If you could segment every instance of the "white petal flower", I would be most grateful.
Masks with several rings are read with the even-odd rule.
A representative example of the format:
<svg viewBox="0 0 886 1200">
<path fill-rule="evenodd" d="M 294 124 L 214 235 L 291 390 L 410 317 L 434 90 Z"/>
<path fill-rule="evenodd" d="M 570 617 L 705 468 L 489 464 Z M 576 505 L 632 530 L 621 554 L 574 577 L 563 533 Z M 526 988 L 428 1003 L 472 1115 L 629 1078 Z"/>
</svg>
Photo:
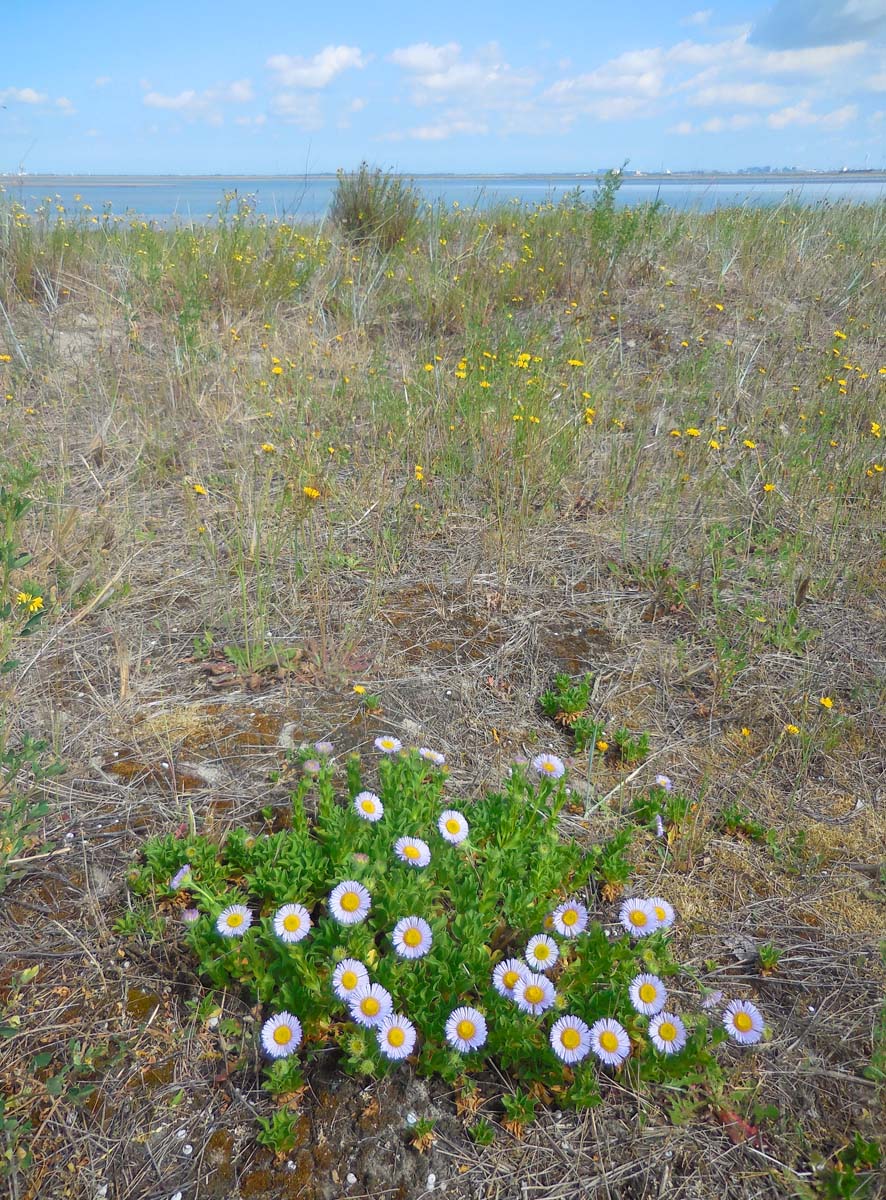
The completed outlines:
<svg viewBox="0 0 886 1200">
<path fill-rule="evenodd" d="M 454 1010 L 446 1021 L 445 1036 L 448 1043 L 464 1054 L 479 1048 L 485 1043 L 487 1036 L 487 1025 L 485 1016 L 476 1009 L 468 1006 L 463 1006 Z"/>
<path fill-rule="evenodd" d="M 666 987 L 660 978 L 652 974 L 645 973 L 637 975 L 630 985 L 629 992 L 632 1005 L 638 1013 L 649 1016 L 654 1015 L 662 1010 L 667 1002 L 668 992 Z"/>
<path fill-rule="evenodd" d="M 620 1023 L 612 1019 L 604 1018 L 595 1022 L 590 1031 L 591 1047 L 594 1054 L 607 1065 L 616 1066 L 620 1065 L 630 1055 L 630 1040 L 627 1032 Z"/>
<path fill-rule="evenodd" d="M 552 1027 L 550 1033 L 550 1043 L 554 1052 L 560 1059 L 568 1064 L 578 1062 L 585 1058 L 591 1049 L 591 1031 L 587 1024 L 577 1016 L 567 1015 L 557 1020 Z"/>
<path fill-rule="evenodd" d="M 380 820 L 384 813 L 384 807 L 379 797 L 370 791 L 362 791 L 354 797 L 353 806 L 357 816 L 366 821 L 373 822 Z"/>
<path fill-rule="evenodd" d="M 331 914 L 341 925 L 352 925 L 362 922 L 368 914 L 371 903 L 371 897 L 369 891 L 359 882 L 349 880 L 338 884 L 331 892 L 329 898 L 329 906 Z"/>
<path fill-rule="evenodd" d="M 668 929 L 674 924 L 675 914 L 673 907 L 667 900 L 661 897 L 652 897 L 649 901 L 653 908 L 661 929 Z"/>
<path fill-rule="evenodd" d="M 531 762 L 532 769 L 539 775 L 546 778 L 557 779 L 561 778 L 565 772 L 565 766 L 561 759 L 554 755 L 550 754 L 542 754 L 534 757 Z"/>
<path fill-rule="evenodd" d="M 393 1011 L 393 1001 L 389 992 L 379 984 L 371 983 L 359 986 L 349 998 L 348 1002 L 351 1016 L 356 1023 L 366 1027 L 378 1026 Z"/>
<path fill-rule="evenodd" d="M 619 912 L 619 919 L 626 931 L 634 937 L 638 938 L 646 936 L 656 931 L 659 926 L 659 922 L 653 906 L 648 900 L 639 898 L 631 898 L 624 901 Z"/>
<path fill-rule="evenodd" d="M 677 1052 L 685 1046 L 687 1036 L 685 1027 L 680 1017 L 675 1014 L 667 1012 L 660 1012 L 649 1024 L 649 1036 L 656 1048 L 661 1052 L 667 1054 L 672 1054 Z"/>
<path fill-rule="evenodd" d="M 565 902 L 557 907 L 552 914 L 552 922 L 555 929 L 560 935 L 569 938 L 576 937 L 586 929 L 588 922 L 588 911 L 585 905 L 575 900 Z"/>
<path fill-rule="evenodd" d="M 390 735 L 384 735 L 374 739 L 374 746 L 376 750 L 383 753 L 392 755 L 398 753 L 402 748 L 402 742 L 398 739 Z"/>
<path fill-rule="evenodd" d="M 283 905 L 275 914 L 273 920 L 274 933 L 285 943 L 290 944 L 297 943 L 307 935 L 312 925 L 311 919 L 308 911 L 304 906 L 296 903 Z"/>
<path fill-rule="evenodd" d="M 492 979 L 493 985 L 499 994 L 509 999 L 513 999 L 514 989 L 522 976 L 529 973 L 527 965 L 521 960 L 517 958 L 509 958 L 497 964 L 493 971 Z"/>
<path fill-rule="evenodd" d="M 226 907 L 219 915 L 216 920 L 216 929 L 223 937 L 239 937 L 244 935 L 252 923 L 252 914 L 247 906 L 237 904 Z"/>
<path fill-rule="evenodd" d="M 420 838 L 401 837 L 394 843 L 394 849 L 400 860 L 410 866 L 417 868 L 423 868 L 427 866 L 431 859 L 430 847 Z"/>
<path fill-rule="evenodd" d="M 413 1023 L 403 1015 L 393 1014 L 386 1017 L 377 1027 L 376 1032 L 380 1051 L 386 1057 L 392 1060 L 399 1060 L 408 1056 L 414 1048 L 417 1037 L 417 1032 Z"/>
<path fill-rule="evenodd" d="M 553 939 L 543 933 L 531 938 L 527 946 L 525 954 L 527 963 L 536 971 L 546 972 L 552 969 L 556 963 L 559 956 L 559 949 Z"/>
<path fill-rule="evenodd" d="M 752 1003 L 748 1001 L 732 1000 L 726 1006 L 723 1016 L 723 1026 L 730 1037 L 740 1044 L 745 1045 L 753 1044 L 761 1040 L 764 1030 L 764 1019 L 759 1009 Z"/>
<path fill-rule="evenodd" d="M 421 747 L 418 752 L 421 758 L 437 766 L 443 766 L 445 763 L 445 756 L 441 753 L 425 747 Z"/>
<path fill-rule="evenodd" d="M 535 1016 L 543 1013 L 556 1002 L 556 993 L 553 983 L 544 975 L 527 971 L 513 988 L 513 999 L 520 1010 Z"/>
<path fill-rule="evenodd" d="M 332 977 L 332 986 L 338 998 L 347 1003 L 360 986 L 369 984 L 370 978 L 365 965 L 357 959 L 346 958 L 337 964 Z"/>
<path fill-rule="evenodd" d="M 673 785 L 672 780 L 667 776 L 663 774 L 660 774 L 655 777 L 654 785 L 668 792 L 672 791 Z"/>
<path fill-rule="evenodd" d="M 414 959 L 425 956 L 431 948 L 433 937 L 431 928 L 427 921 L 417 916 L 411 916 L 400 919 L 396 924 L 391 936 L 395 951 L 401 958 Z"/>
<path fill-rule="evenodd" d="M 297 1050 L 302 1040 L 302 1027 L 300 1021 L 290 1013 L 284 1011 L 269 1018 L 262 1027 L 261 1034 L 262 1044 L 267 1054 L 274 1058 L 281 1058 L 289 1056 Z"/>
<path fill-rule="evenodd" d="M 468 837 L 469 829 L 468 823 L 462 814 L 454 810 L 445 810 L 438 819 L 438 828 L 441 835 L 446 841 L 452 844 L 460 844 Z"/>
</svg>

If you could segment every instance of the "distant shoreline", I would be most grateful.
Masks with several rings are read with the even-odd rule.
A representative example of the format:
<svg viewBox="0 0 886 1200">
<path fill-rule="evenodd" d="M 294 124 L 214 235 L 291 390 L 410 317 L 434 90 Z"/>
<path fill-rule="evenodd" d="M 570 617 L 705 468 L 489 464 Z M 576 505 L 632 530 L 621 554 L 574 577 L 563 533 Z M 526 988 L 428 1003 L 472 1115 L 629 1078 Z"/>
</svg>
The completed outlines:
<svg viewBox="0 0 886 1200">
<path fill-rule="evenodd" d="M 7 187 L 140 187 L 144 188 L 193 183 L 316 183 L 334 182 L 338 176 L 334 173 L 312 174 L 272 174 L 122 175 L 0 174 L 0 185 Z M 738 184 L 775 183 L 886 182 L 886 170 L 856 171 L 746 173 L 690 172 L 623 174 L 619 182 L 626 187 L 635 184 Z M 483 183 L 523 180 L 596 184 L 605 178 L 605 173 L 512 173 L 498 174 L 448 173 L 395 173 L 401 178 L 408 180 L 454 180 Z"/>
</svg>

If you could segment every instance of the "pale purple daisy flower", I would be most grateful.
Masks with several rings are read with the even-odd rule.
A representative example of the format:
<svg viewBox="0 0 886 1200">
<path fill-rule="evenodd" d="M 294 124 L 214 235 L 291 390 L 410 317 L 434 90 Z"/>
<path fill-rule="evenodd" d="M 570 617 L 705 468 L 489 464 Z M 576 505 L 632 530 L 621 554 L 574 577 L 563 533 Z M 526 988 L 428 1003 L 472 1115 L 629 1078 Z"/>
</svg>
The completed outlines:
<svg viewBox="0 0 886 1200">
<path fill-rule="evenodd" d="M 247 906 L 238 904 L 227 906 L 216 919 L 216 929 L 223 937 L 239 937 L 244 935 L 252 923 L 252 914 Z"/>
<path fill-rule="evenodd" d="M 276 936 L 286 944 L 295 944 L 308 935 L 312 924 L 308 910 L 303 905 L 296 903 L 290 903 L 282 906 L 275 914 L 273 920 L 273 926 Z"/>
<path fill-rule="evenodd" d="M 551 970 L 556 963 L 559 956 L 559 949 L 553 939 L 545 934 L 540 934 L 531 938 L 527 945 L 525 955 L 528 965 L 536 971 L 545 972 Z"/>
<path fill-rule="evenodd" d="M 630 1054 L 630 1040 L 627 1032 L 621 1024 L 613 1019 L 604 1018 L 595 1022 L 590 1031 L 591 1049 L 598 1058 L 608 1066 L 617 1066 L 624 1062 Z"/>
<path fill-rule="evenodd" d="M 553 1006 L 556 1000 L 556 993 L 553 983 L 543 974 L 527 971 L 516 984 L 513 990 L 513 999 L 519 1009 L 524 1012 L 534 1016 L 540 1015 Z"/>
<path fill-rule="evenodd" d="M 558 906 L 551 915 L 552 926 L 560 935 L 569 938 L 576 937 L 586 929 L 588 922 L 588 910 L 584 904 L 575 900 L 569 900 Z"/>
<path fill-rule="evenodd" d="M 198 910 L 195 908 L 190 908 L 184 910 L 181 914 L 181 919 L 184 924 L 192 924 L 198 920 L 200 915 Z"/>
<path fill-rule="evenodd" d="M 186 862 L 179 869 L 170 879 L 168 885 L 169 889 L 173 891 L 179 890 L 187 880 L 189 881 L 192 870 L 190 863 Z"/>
<path fill-rule="evenodd" d="M 395 843 L 394 848 L 395 852 L 402 862 L 414 868 L 425 868 L 430 862 L 431 858 L 430 847 L 420 838 L 400 837 Z"/>
<path fill-rule="evenodd" d="M 638 1013 L 648 1016 L 655 1015 L 663 1009 L 667 1001 L 668 991 L 662 980 L 653 974 L 643 973 L 636 976 L 630 984 L 629 991 L 630 999 L 633 1006 Z"/>
<path fill-rule="evenodd" d="M 437 766 L 441 766 L 445 765 L 445 756 L 441 753 L 426 747 L 421 747 L 418 752 L 421 758 Z"/>
<path fill-rule="evenodd" d="M 462 1006 L 452 1012 L 446 1022 L 445 1035 L 447 1042 L 462 1053 L 468 1053 L 481 1047 L 485 1043 L 487 1036 L 487 1025 L 485 1016 L 473 1007 Z"/>
<path fill-rule="evenodd" d="M 349 998 L 348 1003 L 352 1020 L 365 1027 L 378 1026 L 393 1011 L 393 1001 L 389 992 L 379 984 L 371 983 L 358 986 Z"/>
<path fill-rule="evenodd" d="M 317 753 L 324 757 L 330 757 L 334 752 L 334 747 L 332 741 L 321 740 L 314 743 L 314 748 Z"/>
<path fill-rule="evenodd" d="M 591 1049 L 591 1030 L 581 1018 L 573 1015 L 560 1017 L 553 1025 L 550 1032 L 550 1043 L 554 1052 L 560 1059 L 568 1064 L 578 1062 L 585 1058 Z"/>
<path fill-rule="evenodd" d="M 723 1025 L 730 1038 L 743 1045 L 753 1044 L 761 1040 L 764 1030 L 764 1019 L 759 1009 L 752 1003 L 748 1001 L 732 1000 L 726 1006 L 723 1016 Z"/>
<path fill-rule="evenodd" d="M 649 1036 L 656 1048 L 661 1052 L 667 1054 L 675 1054 L 684 1047 L 686 1042 L 686 1029 L 680 1017 L 675 1014 L 667 1012 L 661 1012 L 652 1019 L 649 1025 Z"/>
<path fill-rule="evenodd" d="M 374 739 L 374 746 L 376 750 L 383 753 L 392 755 L 398 753 L 402 748 L 402 742 L 397 738 L 390 735 L 383 735 Z"/>
<path fill-rule="evenodd" d="M 353 803 L 354 810 L 361 819 L 371 822 L 375 822 L 381 819 L 384 813 L 384 807 L 380 798 L 375 794 L 369 791 L 362 791 L 355 796 Z"/>
<path fill-rule="evenodd" d="M 445 810 L 438 819 L 438 828 L 441 835 L 448 843 L 456 845 L 461 843 L 468 837 L 469 831 L 468 823 L 463 815 L 455 810 Z"/>
<path fill-rule="evenodd" d="M 660 774 L 655 777 L 654 785 L 668 792 L 672 791 L 673 787 L 673 782 L 669 777 L 663 774 Z"/>
<path fill-rule="evenodd" d="M 321 763 L 315 759 L 309 759 L 304 762 L 302 766 L 303 772 L 306 774 L 315 775 L 319 773 L 321 769 Z"/>
<path fill-rule="evenodd" d="M 707 993 L 701 1001 L 701 1008 L 706 1011 L 719 1007 L 722 1002 L 724 994 L 722 990 L 714 990 Z"/>
<path fill-rule="evenodd" d="M 660 897 L 653 897 L 648 900 L 652 907 L 658 920 L 660 929 L 669 929 L 673 925 L 675 918 L 675 913 L 673 907 L 667 900 Z"/>
<path fill-rule="evenodd" d="M 417 916 L 409 916 L 398 920 L 390 936 L 398 956 L 409 959 L 414 959 L 422 957 L 430 951 L 433 940 L 433 936 L 431 928 L 427 921 Z"/>
<path fill-rule="evenodd" d="M 302 1027 L 298 1018 L 289 1013 L 284 1011 L 269 1018 L 262 1027 L 261 1034 L 262 1045 L 269 1056 L 276 1058 L 286 1058 L 297 1050 L 302 1040 Z"/>
<path fill-rule="evenodd" d="M 564 775 L 565 771 L 565 766 L 561 759 L 554 755 L 550 754 L 541 754 L 534 757 L 531 762 L 532 769 L 540 776 L 545 778 L 558 779 Z"/>
<path fill-rule="evenodd" d="M 339 884 L 330 892 L 328 904 L 331 914 L 336 921 L 343 925 L 353 925 L 362 922 L 368 914 L 371 906 L 371 896 L 368 890 L 357 881 L 349 880 Z"/>
<path fill-rule="evenodd" d="M 417 1037 L 416 1027 L 410 1020 L 401 1014 L 390 1014 L 376 1027 L 376 1035 L 381 1053 L 387 1058 L 396 1061 L 406 1057 L 413 1051 Z"/>
<path fill-rule="evenodd" d="M 332 979 L 332 985 L 337 997 L 344 1002 L 348 1002 L 360 986 L 369 984 L 370 978 L 365 965 L 357 959 L 345 958 L 339 962 L 335 968 Z"/>
<path fill-rule="evenodd" d="M 650 935 L 659 927 L 659 920 L 653 906 L 648 900 L 639 898 L 629 898 L 624 901 L 619 912 L 619 920 L 627 932 L 632 936 L 638 938 Z"/>
<path fill-rule="evenodd" d="M 660 813 L 655 813 L 656 827 L 656 836 L 662 839 L 665 835 L 664 825 Z"/>
<path fill-rule="evenodd" d="M 528 972 L 527 965 L 517 958 L 509 958 L 497 964 L 493 971 L 492 982 L 497 992 L 509 999 L 514 999 L 514 989 L 522 976 Z"/>
</svg>

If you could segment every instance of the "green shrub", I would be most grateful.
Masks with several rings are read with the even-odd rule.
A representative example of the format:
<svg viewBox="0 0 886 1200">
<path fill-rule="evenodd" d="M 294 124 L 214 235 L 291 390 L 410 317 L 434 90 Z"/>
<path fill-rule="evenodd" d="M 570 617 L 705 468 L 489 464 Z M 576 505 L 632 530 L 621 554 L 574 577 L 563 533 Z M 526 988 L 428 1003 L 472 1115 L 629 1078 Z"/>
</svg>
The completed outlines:
<svg viewBox="0 0 886 1200">
<path fill-rule="evenodd" d="M 384 172 L 379 168 L 370 168 L 364 161 L 356 173 L 349 174 L 339 169 L 329 215 L 332 223 L 346 235 L 356 241 L 370 241 L 384 250 L 389 250 L 408 239 L 418 226 L 419 197 L 414 188 L 400 177 Z"/>
</svg>

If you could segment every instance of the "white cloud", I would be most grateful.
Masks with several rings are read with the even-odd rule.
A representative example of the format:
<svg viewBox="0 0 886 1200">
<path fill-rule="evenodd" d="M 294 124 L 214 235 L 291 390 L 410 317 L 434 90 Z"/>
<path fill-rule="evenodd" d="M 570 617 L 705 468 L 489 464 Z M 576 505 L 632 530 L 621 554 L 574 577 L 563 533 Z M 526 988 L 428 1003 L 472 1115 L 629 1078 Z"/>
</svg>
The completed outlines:
<svg viewBox="0 0 886 1200">
<path fill-rule="evenodd" d="M 694 128 L 691 122 L 685 120 L 679 122 L 673 126 L 668 128 L 667 132 L 683 136 L 690 135 L 694 132 Z"/>
<path fill-rule="evenodd" d="M 423 42 L 394 50 L 389 57 L 390 61 L 411 72 L 426 74 L 443 71 L 454 63 L 460 55 L 461 47 L 457 42 L 451 42 L 441 46 L 434 46 L 427 42 Z"/>
<path fill-rule="evenodd" d="M 665 54 L 661 47 L 628 52 L 606 62 L 591 72 L 557 82 L 546 90 L 545 96 L 556 102 L 570 101 L 582 93 L 593 92 L 628 92 L 632 97 L 657 98 L 663 90 L 665 79 Z"/>
<path fill-rule="evenodd" d="M 10 87 L 4 90 L 0 91 L 0 101 L 11 101 L 26 104 L 44 104 L 49 102 L 49 97 L 47 94 L 38 92 L 34 89 L 29 87 L 21 88 Z"/>
<path fill-rule="evenodd" d="M 71 100 L 69 98 L 62 96 L 55 100 L 55 106 L 66 116 L 72 116 L 76 114 L 76 111 Z"/>
<path fill-rule="evenodd" d="M 175 95 L 167 95 L 152 91 L 145 94 L 142 101 L 148 107 L 178 111 L 192 109 L 201 102 L 197 92 L 191 89 L 183 91 Z"/>
<path fill-rule="evenodd" d="M 751 38 L 754 43 L 778 49 L 816 47 L 840 44 L 858 39 L 867 40 L 886 33 L 886 2 L 882 0 L 776 0 L 752 31 Z"/>
<path fill-rule="evenodd" d="M 886 91 L 886 70 L 867 78 L 866 85 L 870 90 L 879 91 Z"/>
<path fill-rule="evenodd" d="M 322 127 L 323 119 L 317 96 L 283 92 L 273 96 L 270 107 L 272 113 L 286 124 L 291 124 L 307 131 L 317 130 Z"/>
<path fill-rule="evenodd" d="M 832 132 L 843 128 L 858 117 L 858 109 L 856 105 L 850 104 L 823 114 L 813 113 L 809 100 L 803 100 L 798 103 L 769 114 L 766 123 L 773 129 L 782 129 L 792 126 L 808 127 L 816 126 L 825 131 Z"/>
<path fill-rule="evenodd" d="M 245 103 L 255 98 L 250 79 L 241 79 L 217 89 L 210 89 L 205 93 L 208 99 L 235 103 Z"/>
<path fill-rule="evenodd" d="M 701 124 L 700 131 L 708 133 L 737 132 L 746 129 L 756 124 L 759 119 L 752 116 L 738 114 L 728 117 L 715 117 L 707 120 Z"/>
<path fill-rule="evenodd" d="M 691 103 L 696 106 L 710 106 L 720 104 L 731 104 L 761 107 L 769 107 L 780 102 L 783 98 L 782 89 L 763 83 L 722 83 L 703 88 L 691 97 Z"/>
<path fill-rule="evenodd" d="M 849 61 L 862 53 L 867 48 L 863 40 L 838 44 L 797 49 L 776 50 L 760 53 L 753 44 L 748 44 L 752 63 L 764 73 L 779 74 L 814 74 L 819 75 L 846 65 Z"/>
<path fill-rule="evenodd" d="M 97 88 L 102 88 L 108 85 L 112 82 L 112 77 L 105 75 L 95 77 L 94 82 L 94 86 Z"/>
<path fill-rule="evenodd" d="M 367 62 L 358 47 L 329 45 L 309 59 L 280 54 L 269 57 L 266 64 L 277 76 L 279 83 L 286 87 L 313 89 L 323 89 L 345 70 L 365 67 Z"/>
<path fill-rule="evenodd" d="M 267 119 L 266 114 L 262 113 L 254 116 L 239 116 L 235 118 L 235 124 L 244 127 L 261 127 L 266 123 Z"/>
<path fill-rule="evenodd" d="M 488 133 L 488 126 L 483 122 L 463 116 L 443 117 L 437 122 L 425 124 L 405 131 L 388 134 L 385 140 L 395 140 L 442 141 L 458 135 L 482 135 Z"/>
<path fill-rule="evenodd" d="M 706 9 L 697 11 L 682 19 L 680 24 L 686 26 L 702 26 L 707 24 L 713 14 L 713 9 Z"/>
<path fill-rule="evenodd" d="M 368 101 L 362 97 L 355 97 L 350 102 L 348 106 L 348 111 L 354 113 L 362 111 L 367 107 Z"/>
</svg>

